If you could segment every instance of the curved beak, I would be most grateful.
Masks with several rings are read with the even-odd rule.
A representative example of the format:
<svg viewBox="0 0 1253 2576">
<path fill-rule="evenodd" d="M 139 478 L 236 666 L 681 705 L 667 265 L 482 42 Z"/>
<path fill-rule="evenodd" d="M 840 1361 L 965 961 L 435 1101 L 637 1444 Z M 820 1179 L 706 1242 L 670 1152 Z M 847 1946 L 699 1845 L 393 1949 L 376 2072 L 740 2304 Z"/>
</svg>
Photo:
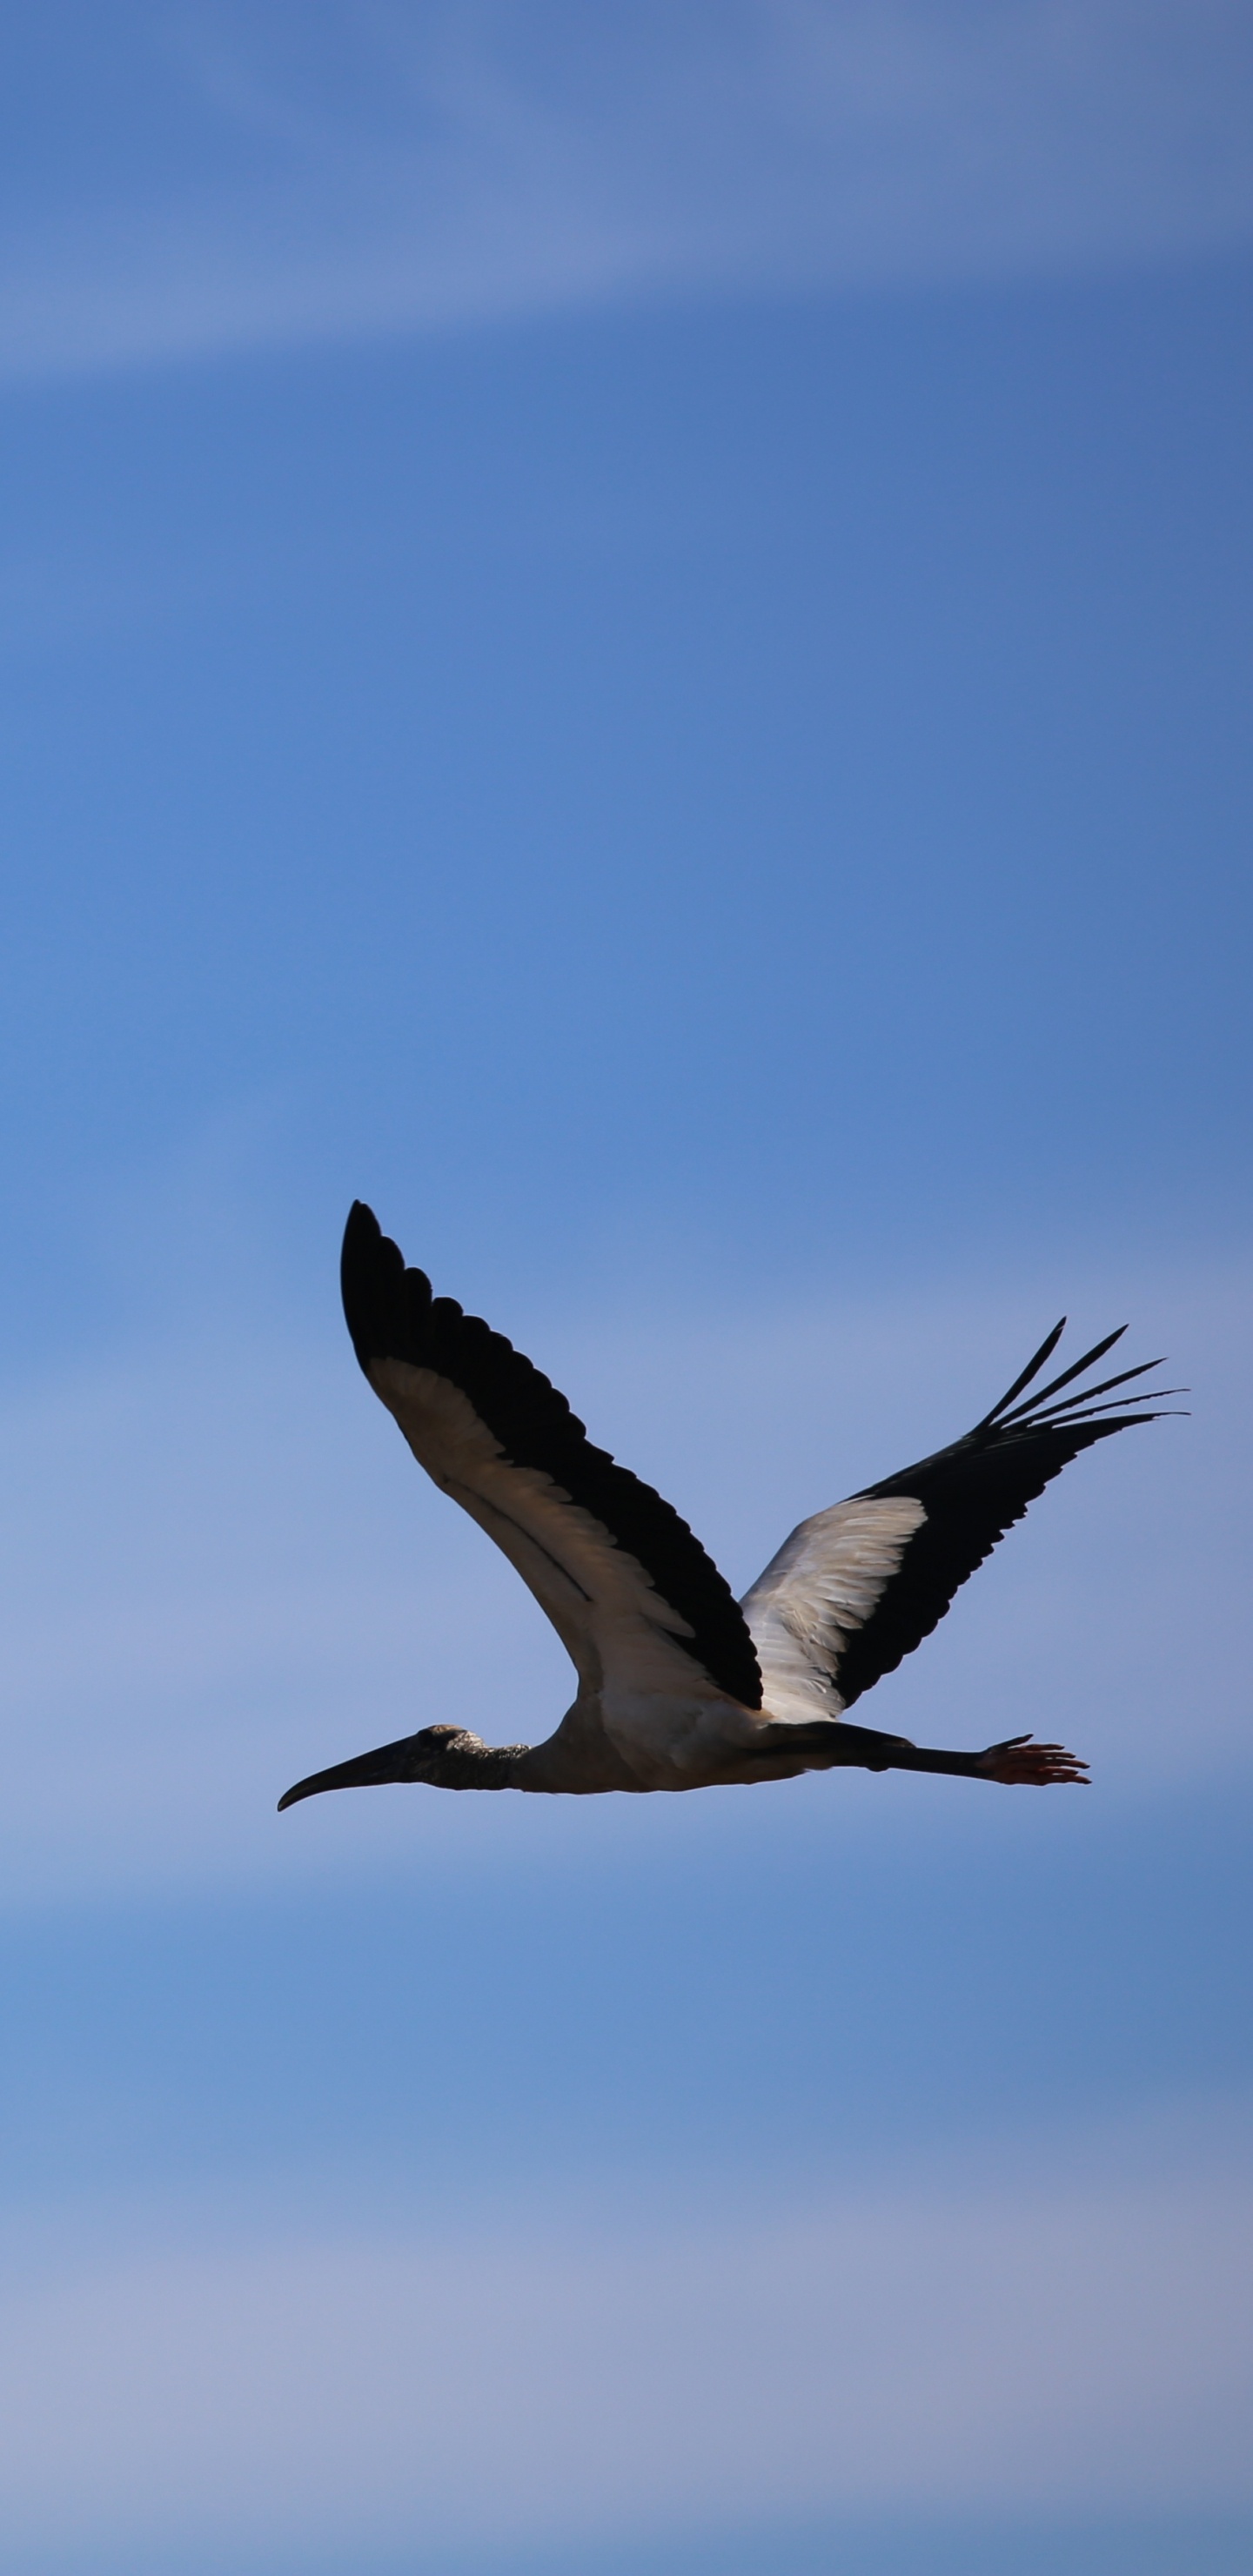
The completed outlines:
<svg viewBox="0 0 1253 2576">
<path fill-rule="evenodd" d="M 421 1733 L 402 1738 L 342 1763 L 314 1773 L 291 1787 L 278 1801 L 279 1812 L 312 1795 L 345 1788 L 421 1780 L 430 1761 L 432 1747 Z"/>
</svg>

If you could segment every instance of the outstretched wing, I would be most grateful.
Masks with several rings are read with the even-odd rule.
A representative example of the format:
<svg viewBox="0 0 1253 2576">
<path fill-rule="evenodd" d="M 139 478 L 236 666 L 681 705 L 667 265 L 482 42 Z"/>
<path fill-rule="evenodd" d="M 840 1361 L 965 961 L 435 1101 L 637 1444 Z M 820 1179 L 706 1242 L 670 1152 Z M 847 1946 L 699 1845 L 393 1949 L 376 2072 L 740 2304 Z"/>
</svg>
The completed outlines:
<svg viewBox="0 0 1253 2576">
<path fill-rule="evenodd" d="M 773 1717 L 800 1722 L 843 1713 L 936 1627 L 958 1590 L 1032 1501 L 1077 1453 L 1111 1434 L 1155 1418 L 1151 1408 L 1166 1390 L 1098 1402 L 1160 1363 L 1145 1363 L 1053 1402 L 1111 1349 L 1125 1327 L 1107 1337 L 1023 1404 L 1018 1402 L 1061 1339 L 1063 1318 L 1000 1402 L 966 1436 L 940 1452 L 799 1525 L 744 1599 L 744 1609 L 762 1667 L 765 1705 Z"/>
<path fill-rule="evenodd" d="M 426 1275 L 410 1268 L 369 1209 L 357 1202 L 347 1219 L 341 1269 L 345 1315 L 360 1365 L 428 1474 L 476 1519 L 514 1564 L 558 1630 L 585 1688 L 598 1689 L 611 1677 L 630 1687 L 674 1690 L 697 1682 L 696 1666 L 718 1690 L 753 1710 L 761 1705 L 761 1678 L 748 1626 L 723 1577 L 673 1508 L 590 1440 L 564 1396 L 505 1339 L 448 1298 L 434 1298 Z"/>
</svg>

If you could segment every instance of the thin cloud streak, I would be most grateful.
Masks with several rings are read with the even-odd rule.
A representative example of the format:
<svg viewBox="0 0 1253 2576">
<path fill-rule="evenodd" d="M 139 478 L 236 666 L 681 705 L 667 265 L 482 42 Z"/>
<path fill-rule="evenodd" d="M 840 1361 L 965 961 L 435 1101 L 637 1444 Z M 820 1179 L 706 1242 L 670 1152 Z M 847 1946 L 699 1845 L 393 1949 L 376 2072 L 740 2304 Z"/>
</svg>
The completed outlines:
<svg viewBox="0 0 1253 2576">
<path fill-rule="evenodd" d="M 0 2382 L 9 2437 L 0 2485 L 10 2536 L 43 2546 L 185 2537 L 356 2543 L 556 2537 L 853 2507 L 1145 2507 L 1249 2499 L 1253 2206 L 1247 2181 L 1204 2149 L 1189 2168 L 1085 2176 L 1074 2140 L 1067 2171 L 963 2188 L 945 2180 L 838 2192 L 786 2211 L 552 2216 L 521 2206 L 425 2224 L 234 2233 L 183 2217 L 177 2240 L 113 2241 L 13 2274 L 0 2330 Z"/>
<path fill-rule="evenodd" d="M 1231 249 L 1253 238 L 1252 48 L 1246 11 L 1225 0 L 1033 0 L 1021 7 L 927 5 L 927 0 L 743 0 L 731 11 L 691 0 L 665 13 L 613 7 L 588 20 L 565 0 L 486 0 L 478 7 L 382 5 L 365 12 L 332 5 L 308 15 L 216 5 L 116 22 L 116 60 L 99 109 L 82 81 L 76 107 L 89 181 L 67 164 L 59 189 L 10 181 L 8 251 L 0 251 L 0 373 L 21 379 L 361 336 L 440 328 L 696 291 L 766 291 L 1061 273 Z M 36 65 L 27 122 L 61 115 L 53 11 L 41 93 Z M 126 74 L 130 105 L 118 116 L 113 91 Z M 70 13 L 71 78 L 82 34 Z"/>
</svg>

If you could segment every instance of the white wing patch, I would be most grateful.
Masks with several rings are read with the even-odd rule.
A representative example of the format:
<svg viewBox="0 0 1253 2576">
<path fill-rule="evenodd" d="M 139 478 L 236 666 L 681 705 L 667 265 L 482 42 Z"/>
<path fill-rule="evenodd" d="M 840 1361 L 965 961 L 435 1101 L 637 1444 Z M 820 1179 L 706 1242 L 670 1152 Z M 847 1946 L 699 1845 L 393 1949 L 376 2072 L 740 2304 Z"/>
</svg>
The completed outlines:
<svg viewBox="0 0 1253 2576">
<path fill-rule="evenodd" d="M 547 1472 L 514 1464 L 464 1393 L 437 1373 L 400 1360 L 377 1358 L 369 1363 L 369 1381 L 395 1418 L 415 1456 L 435 1482 L 468 1512 L 509 1558 L 556 1628 L 586 1690 L 614 1684 L 629 1691 L 661 1691 L 710 1696 L 713 1687 L 691 1659 L 676 1651 L 677 1642 L 694 1635 L 690 1625 L 663 1596 L 635 1557 L 619 1546 L 595 1515 L 571 1501 Z"/>
<path fill-rule="evenodd" d="M 838 1717 L 845 1707 L 838 1690 L 838 1663 L 849 1636 L 866 1622 L 899 1569 L 905 1546 L 927 1517 L 923 1504 L 911 1498 L 845 1500 L 799 1524 L 741 1602 L 762 1670 L 764 1712 L 784 1723 L 808 1723 L 819 1717 Z"/>
</svg>

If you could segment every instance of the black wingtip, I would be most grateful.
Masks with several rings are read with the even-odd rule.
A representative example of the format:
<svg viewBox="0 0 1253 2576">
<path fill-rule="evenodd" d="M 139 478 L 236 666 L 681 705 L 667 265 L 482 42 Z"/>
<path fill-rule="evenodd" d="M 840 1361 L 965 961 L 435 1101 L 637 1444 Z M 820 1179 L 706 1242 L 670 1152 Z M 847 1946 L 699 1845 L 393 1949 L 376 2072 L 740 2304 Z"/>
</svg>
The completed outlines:
<svg viewBox="0 0 1253 2576">
<path fill-rule="evenodd" d="M 1037 1391 L 1011 1415 L 1003 1415 L 1002 1425 L 1028 1414 L 1033 1415 L 1063 1388 L 1081 1376 L 1123 1338 L 1127 1329 L 1126 1324 L 1113 1330 L 1045 1386 Z M 1142 1365 L 1141 1369 L 1123 1372 L 1123 1378 L 1144 1373 L 1144 1369 L 1161 1365 L 1160 1360 Z M 1122 1378 L 1104 1381 L 1107 1386 L 1122 1382 Z"/>
<path fill-rule="evenodd" d="M 1001 1398 L 976 1427 L 981 1430 L 996 1421 L 1032 1381 L 1051 1355 L 1061 1338 L 1068 1319 L 1063 1314 L 1026 1366 Z"/>
<path fill-rule="evenodd" d="M 379 1221 L 367 1203 L 354 1199 L 346 1221 L 341 1250 L 341 1274 L 346 1278 L 353 1278 L 377 1263 L 380 1249 L 384 1239 Z"/>
<path fill-rule="evenodd" d="M 404 1293 L 404 1259 L 398 1247 L 386 1237 L 371 1207 L 356 1199 L 350 1210 L 343 1237 L 340 1270 L 343 1311 L 359 1363 L 365 1371 L 371 1358 L 385 1356 L 396 1340 L 397 1310 Z"/>
</svg>

